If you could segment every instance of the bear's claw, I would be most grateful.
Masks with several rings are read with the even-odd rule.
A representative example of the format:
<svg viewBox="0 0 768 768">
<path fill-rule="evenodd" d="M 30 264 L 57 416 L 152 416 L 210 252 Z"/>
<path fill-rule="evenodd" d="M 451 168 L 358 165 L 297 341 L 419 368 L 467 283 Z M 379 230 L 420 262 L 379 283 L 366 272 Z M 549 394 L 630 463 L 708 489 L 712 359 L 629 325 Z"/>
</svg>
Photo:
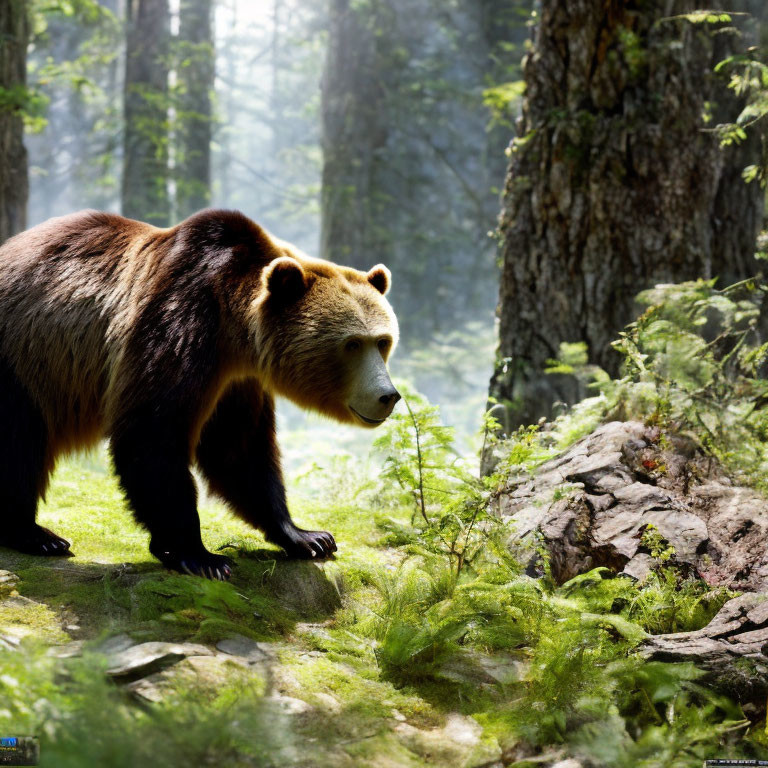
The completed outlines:
<svg viewBox="0 0 768 768">
<path fill-rule="evenodd" d="M 323 531 L 308 531 L 296 528 L 286 534 L 284 539 L 274 542 L 283 547 L 289 556 L 303 559 L 314 558 L 321 559 L 331 557 L 337 548 L 334 538 L 330 533 Z"/>
<path fill-rule="evenodd" d="M 232 569 L 230 560 L 226 557 L 206 552 L 205 554 L 179 557 L 172 556 L 168 552 L 161 560 L 167 568 L 191 575 L 198 576 L 212 580 L 227 581 L 231 577 Z"/>
<path fill-rule="evenodd" d="M 70 543 L 46 528 L 36 525 L 22 531 L 15 531 L 0 535 L 0 546 L 6 546 L 26 554 L 42 556 L 74 556 L 70 549 Z"/>
</svg>

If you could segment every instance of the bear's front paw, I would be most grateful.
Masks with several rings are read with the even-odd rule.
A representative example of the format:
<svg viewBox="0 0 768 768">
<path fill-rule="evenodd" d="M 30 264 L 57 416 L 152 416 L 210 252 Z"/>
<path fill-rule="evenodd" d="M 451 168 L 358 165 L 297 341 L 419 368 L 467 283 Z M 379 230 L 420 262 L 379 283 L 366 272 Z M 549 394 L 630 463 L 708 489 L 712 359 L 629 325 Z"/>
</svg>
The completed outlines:
<svg viewBox="0 0 768 768">
<path fill-rule="evenodd" d="M 285 538 L 277 542 L 286 552 L 290 557 L 303 558 L 327 558 L 333 555 L 337 548 L 334 538 L 330 533 L 323 531 L 308 531 L 296 528 L 286 534 Z"/>
<path fill-rule="evenodd" d="M 231 577 L 232 571 L 231 561 L 226 557 L 208 552 L 204 550 L 203 552 L 179 554 L 166 551 L 155 554 L 168 569 L 213 580 L 226 581 Z"/>
</svg>

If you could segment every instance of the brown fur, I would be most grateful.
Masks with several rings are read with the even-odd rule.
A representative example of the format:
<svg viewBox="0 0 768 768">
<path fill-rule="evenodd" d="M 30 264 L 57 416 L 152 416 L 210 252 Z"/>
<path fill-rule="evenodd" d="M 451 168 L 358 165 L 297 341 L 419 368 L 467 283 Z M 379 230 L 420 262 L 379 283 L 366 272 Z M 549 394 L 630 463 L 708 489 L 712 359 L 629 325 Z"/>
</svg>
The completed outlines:
<svg viewBox="0 0 768 768">
<path fill-rule="evenodd" d="M 245 381 L 262 409 L 270 410 L 262 421 L 271 432 L 266 443 L 275 444 L 271 393 L 287 395 L 300 404 L 345 421 L 354 421 L 343 402 L 349 382 L 341 355 L 334 348 L 351 334 L 381 335 L 396 343 L 396 323 L 381 295 L 388 287 L 388 274 L 383 267 L 364 273 L 308 257 L 276 238 L 237 212 L 205 211 L 167 230 L 109 214 L 88 211 L 46 222 L 9 240 L 0 250 L 0 360 L 42 416 L 46 434 L 41 493 L 58 455 L 89 446 L 106 436 L 112 440 L 116 464 L 140 460 L 141 446 L 136 424 L 162 424 L 162 439 L 175 446 L 180 440 L 191 463 L 205 427 L 228 392 Z M 282 264 L 287 280 L 298 280 L 296 301 L 279 301 L 268 291 L 267 283 L 280 284 Z M 136 508 L 143 492 L 126 490 L 140 521 L 152 529 L 148 516 Z M 178 482 L 188 488 L 179 466 Z"/>
</svg>

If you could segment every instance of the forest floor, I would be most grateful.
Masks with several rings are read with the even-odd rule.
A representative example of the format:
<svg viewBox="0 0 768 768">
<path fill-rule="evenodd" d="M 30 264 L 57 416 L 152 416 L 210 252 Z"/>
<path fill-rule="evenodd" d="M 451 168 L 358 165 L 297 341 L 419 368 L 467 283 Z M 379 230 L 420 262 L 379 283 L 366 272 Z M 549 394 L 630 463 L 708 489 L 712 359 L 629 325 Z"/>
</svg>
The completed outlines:
<svg viewBox="0 0 768 768">
<path fill-rule="evenodd" d="M 373 568 L 395 569 L 401 555 L 381 543 L 381 532 L 372 518 L 354 506 L 325 508 L 297 500 L 293 513 L 300 526 L 332 530 L 339 546 L 337 559 L 323 563 L 289 561 L 210 498 L 201 500 L 203 539 L 211 550 L 230 554 L 236 566 L 230 583 L 221 583 L 169 573 L 147 552 L 148 536 L 133 523 L 106 459 L 79 456 L 60 465 L 38 520 L 71 542 L 74 557 L 44 559 L 0 549 L 0 568 L 19 577 L 0 597 L 0 731 L 6 735 L 39 735 L 42 766 L 65 766 L 208 765 L 385 766 L 458 766 L 487 764 L 500 756 L 499 743 L 437 686 L 398 688 L 381 676 L 374 646 L 348 630 L 357 613 L 377 611 L 377 597 L 358 575 Z M 191 644 L 152 655 L 145 665 L 115 672 L 128 646 L 156 641 Z"/>
</svg>

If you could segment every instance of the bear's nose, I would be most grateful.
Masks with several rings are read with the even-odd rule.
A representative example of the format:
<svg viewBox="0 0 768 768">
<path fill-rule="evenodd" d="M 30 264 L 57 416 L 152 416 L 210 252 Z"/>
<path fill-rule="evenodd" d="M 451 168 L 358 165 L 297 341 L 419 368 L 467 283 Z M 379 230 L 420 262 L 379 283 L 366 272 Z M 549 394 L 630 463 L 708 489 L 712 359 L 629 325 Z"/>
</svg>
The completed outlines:
<svg viewBox="0 0 768 768">
<path fill-rule="evenodd" d="M 401 398 L 401 396 L 395 389 L 393 391 L 387 394 L 383 395 L 379 398 L 380 402 L 384 405 L 393 407 Z"/>
</svg>

